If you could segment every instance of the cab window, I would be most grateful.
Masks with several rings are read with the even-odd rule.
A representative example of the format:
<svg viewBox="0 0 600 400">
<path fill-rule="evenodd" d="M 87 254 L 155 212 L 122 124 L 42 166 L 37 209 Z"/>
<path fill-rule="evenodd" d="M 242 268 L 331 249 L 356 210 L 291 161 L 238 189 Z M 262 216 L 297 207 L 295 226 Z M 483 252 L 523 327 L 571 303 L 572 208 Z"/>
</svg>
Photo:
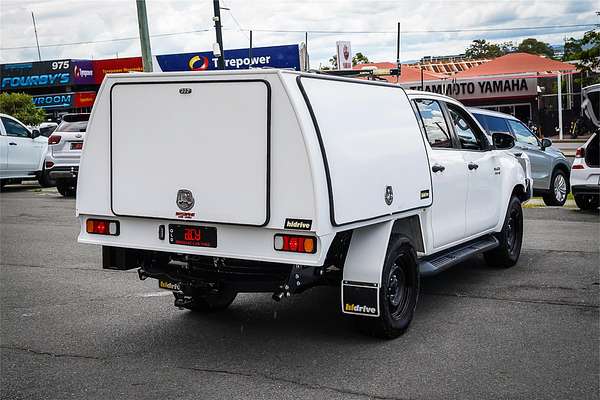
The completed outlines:
<svg viewBox="0 0 600 400">
<path fill-rule="evenodd" d="M 5 117 L 1 117 L 2 122 L 5 128 L 6 134 L 7 136 L 18 137 L 29 137 L 30 133 L 28 129 L 16 121 Z"/>
<path fill-rule="evenodd" d="M 476 123 L 467 113 L 455 105 L 448 103 L 447 105 L 455 132 L 463 149 L 472 150 L 485 150 L 487 147 L 487 142 L 484 137 L 484 134 L 481 132 Z"/>
<path fill-rule="evenodd" d="M 417 108 L 418 112 L 420 118 L 428 141 L 432 148 L 451 148 L 453 147 L 449 128 L 444 117 L 440 104 L 436 100 L 422 99 L 417 99 L 413 101 Z"/>
<path fill-rule="evenodd" d="M 516 138 L 517 142 L 522 143 L 538 146 L 539 144 L 538 140 L 535 136 L 524 124 L 519 121 L 513 120 L 508 120 L 508 124 L 509 124 Z"/>
</svg>

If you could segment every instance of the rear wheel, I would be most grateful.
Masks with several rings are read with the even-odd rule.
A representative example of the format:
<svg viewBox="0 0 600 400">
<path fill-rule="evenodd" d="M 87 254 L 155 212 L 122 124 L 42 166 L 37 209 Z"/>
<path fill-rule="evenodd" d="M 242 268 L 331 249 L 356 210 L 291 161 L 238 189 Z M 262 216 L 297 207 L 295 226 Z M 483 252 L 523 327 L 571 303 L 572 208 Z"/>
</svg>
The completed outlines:
<svg viewBox="0 0 600 400">
<path fill-rule="evenodd" d="M 522 244 L 523 226 L 523 217 L 521 205 L 521 201 L 515 196 L 510 200 L 502 231 L 495 236 L 500 243 L 498 247 L 485 253 L 484 257 L 488 265 L 507 268 L 515 265 L 519 258 Z"/>
<path fill-rule="evenodd" d="M 235 299 L 237 295 L 237 293 L 231 289 L 223 288 L 217 294 L 211 293 L 209 294 L 197 291 L 192 294 L 192 301 L 183 306 L 185 308 L 197 312 L 208 313 L 223 310 L 229 307 Z"/>
<path fill-rule="evenodd" d="M 396 237 L 390 241 L 382 274 L 382 283 L 379 293 L 379 299 L 380 317 L 355 317 L 361 330 L 370 335 L 388 339 L 395 338 L 406 332 L 413 318 L 419 296 L 420 282 L 416 253 L 406 238 Z"/>
<path fill-rule="evenodd" d="M 56 186 L 58 191 L 62 196 L 67 197 L 74 197 L 76 194 L 76 184 L 77 183 L 66 180 L 60 180 L 56 182 Z"/>
<path fill-rule="evenodd" d="M 40 174 L 38 179 L 39 185 L 45 188 L 47 187 L 51 187 L 56 185 L 56 181 L 55 181 L 49 177 L 49 172 L 44 168 Z"/>
<path fill-rule="evenodd" d="M 543 196 L 544 203 L 548 206 L 563 206 L 567 200 L 567 196 L 569 192 L 569 181 L 564 171 L 556 169 L 553 174 L 551 182 L 551 186 L 549 192 Z"/>
<path fill-rule="evenodd" d="M 589 195 L 583 194 L 581 195 L 575 195 L 574 197 L 576 205 L 582 210 L 595 210 L 598 208 L 600 201 L 600 197 L 596 195 Z"/>
</svg>

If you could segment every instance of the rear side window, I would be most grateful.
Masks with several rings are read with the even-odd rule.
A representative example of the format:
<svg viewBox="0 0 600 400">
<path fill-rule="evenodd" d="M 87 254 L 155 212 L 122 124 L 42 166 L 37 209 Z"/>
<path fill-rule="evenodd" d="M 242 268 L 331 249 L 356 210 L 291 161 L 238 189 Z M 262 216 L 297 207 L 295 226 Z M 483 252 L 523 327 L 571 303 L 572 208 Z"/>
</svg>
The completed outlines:
<svg viewBox="0 0 600 400">
<path fill-rule="evenodd" d="M 61 132 L 85 132 L 87 128 L 88 121 L 78 121 L 74 122 L 62 121 L 61 123 L 56 130 L 56 131 Z"/>
<path fill-rule="evenodd" d="M 414 101 L 423 124 L 428 141 L 433 148 L 452 148 L 452 144 L 449 127 L 448 127 L 439 103 L 435 100 L 423 99 L 416 99 Z"/>
</svg>

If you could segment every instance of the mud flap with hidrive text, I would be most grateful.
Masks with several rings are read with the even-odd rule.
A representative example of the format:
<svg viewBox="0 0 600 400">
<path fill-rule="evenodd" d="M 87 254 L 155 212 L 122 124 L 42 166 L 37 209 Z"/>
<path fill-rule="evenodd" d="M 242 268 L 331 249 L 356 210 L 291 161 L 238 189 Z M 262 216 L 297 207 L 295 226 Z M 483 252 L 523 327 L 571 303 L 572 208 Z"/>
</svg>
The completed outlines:
<svg viewBox="0 0 600 400">
<path fill-rule="evenodd" d="M 365 316 L 380 317 L 379 291 L 381 286 L 381 277 L 392 228 L 393 220 L 357 229 L 353 232 L 344 267 L 342 285 L 342 313 Z"/>
</svg>

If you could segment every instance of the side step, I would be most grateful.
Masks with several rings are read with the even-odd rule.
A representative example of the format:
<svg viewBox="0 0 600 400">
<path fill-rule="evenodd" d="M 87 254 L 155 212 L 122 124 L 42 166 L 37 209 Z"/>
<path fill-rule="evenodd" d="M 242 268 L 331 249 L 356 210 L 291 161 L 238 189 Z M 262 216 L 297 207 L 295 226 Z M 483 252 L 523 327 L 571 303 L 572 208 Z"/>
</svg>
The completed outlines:
<svg viewBox="0 0 600 400">
<path fill-rule="evenodd" d="M 489 235 L 472 241 L 420 260 L 419 264 L 419 268 L 421 276 L 430 276 L 441 272 L 456 264 L 461 262 L 472 256 L 495 248 L 499 246 L 499 241 L 493 235 Z"/>
</svg>

